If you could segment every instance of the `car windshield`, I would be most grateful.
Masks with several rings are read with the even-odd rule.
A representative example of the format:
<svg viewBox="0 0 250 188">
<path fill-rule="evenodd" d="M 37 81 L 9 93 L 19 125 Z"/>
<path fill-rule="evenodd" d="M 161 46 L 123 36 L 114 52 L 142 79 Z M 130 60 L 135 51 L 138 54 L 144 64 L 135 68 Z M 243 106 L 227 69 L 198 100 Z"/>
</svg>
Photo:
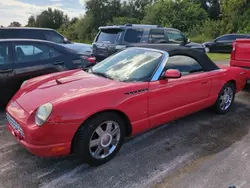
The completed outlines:
<svg viewBox="0 0 250 188">
<path fill-rule="evenodd" d="M 89 72 L 97 75 L 124 82 L 131 82 L 150 81 L 151 77 L 158 66 L 163 56 L 163 54 L 159 52 L 154 51 L 147 49 L 138 49 L 130 48 L 111 56 L 100 63 L 92 67 Z"/>
</svg>

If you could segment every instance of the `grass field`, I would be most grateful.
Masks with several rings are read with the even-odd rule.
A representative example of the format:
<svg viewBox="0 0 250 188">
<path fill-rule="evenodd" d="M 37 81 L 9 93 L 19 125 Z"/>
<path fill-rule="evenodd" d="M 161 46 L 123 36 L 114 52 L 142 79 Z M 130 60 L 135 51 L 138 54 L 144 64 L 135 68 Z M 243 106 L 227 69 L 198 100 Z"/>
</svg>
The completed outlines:
<svg viewBox="0 0 250 188">
<path fill-rule="evenodd" d="M 215 61 L 219 61 L 228 60 L 230 59 L 230 55 L 232 54 L 215 53 L 208 53 L 207 55 L 209 56 L 211 60 Z"/>
</svg>

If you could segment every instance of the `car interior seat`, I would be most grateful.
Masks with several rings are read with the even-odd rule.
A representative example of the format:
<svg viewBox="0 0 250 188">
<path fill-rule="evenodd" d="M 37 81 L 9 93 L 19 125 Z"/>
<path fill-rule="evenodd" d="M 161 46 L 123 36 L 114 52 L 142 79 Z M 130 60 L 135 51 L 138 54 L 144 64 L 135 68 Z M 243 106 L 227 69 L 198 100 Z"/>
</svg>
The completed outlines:
<svg viewBox="0 0 250 188">
<path fill-rule="evenodd" d="M 22 49 L 20 48 L 22 47 L 17 47 L 17 57 L 20 58 L 24 57 L 25 55 Z"/>
</svg>

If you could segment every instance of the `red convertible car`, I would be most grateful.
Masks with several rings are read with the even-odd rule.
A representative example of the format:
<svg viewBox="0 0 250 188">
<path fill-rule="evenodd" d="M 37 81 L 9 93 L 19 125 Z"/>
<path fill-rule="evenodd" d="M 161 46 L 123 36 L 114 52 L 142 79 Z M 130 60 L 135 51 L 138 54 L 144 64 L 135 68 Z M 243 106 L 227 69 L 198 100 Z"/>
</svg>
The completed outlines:
<svg viewBox="0 0 250 188">
<path fill-rule="evenodd" d="M 236 67 L 230 67 L 226 69 L 220 69 L 202 52 L 182 47 L 170 47 L 163 50 L 136 47 L 126 49 L 111 56 L 87 71 L 77 70 L 51 74 L 35 78 L 24 82 L 19 90 L 6 107 L 8 124 L 8 128 L 21 144 L 33 154 L 44 157 L 59 156 L 75 153 L 91 165 L 100 165 L 112 159 L 119 150 L 125 137 L 139 133 L 211 106 L 220 114 L 227 113 L 232 105 L 236 92 L 240 91 L 245 85 L 245 78 L 243 69 Z"/>
</svg>

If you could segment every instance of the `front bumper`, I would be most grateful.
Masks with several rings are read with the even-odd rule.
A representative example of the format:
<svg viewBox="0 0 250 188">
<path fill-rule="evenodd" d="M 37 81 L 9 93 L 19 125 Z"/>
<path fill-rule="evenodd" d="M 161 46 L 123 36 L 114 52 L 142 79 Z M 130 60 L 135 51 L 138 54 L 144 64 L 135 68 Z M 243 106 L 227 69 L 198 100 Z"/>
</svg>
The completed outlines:
<svg viewBox="0 0 250 188">
<path fill-rule="evenodd" d="M 66 136 L 65 134 L 70 131 L 65 130 L 64 124 L 59 130 L 57 125 L 49 124 L 45 124 L 41 127 L 36 126 L 33 122 L 34 117 L 26 112 L 17 102 L 12 102 L 6 107 L 7 125 L 8 129 L 11 133 L 17 140 L 17 141 L 33 154 L 38 156 L 45 157 L 51 157 L 62 156 L 70 154 L 71 150 L 71 144 L 72 136 Z"/>
<path fill-rule="evenodd" d="M 29 152 L 35 155 L 42 157 L 52 157 L 68 155 L 70 152 L 71 143 L 67 143 L 48 145 L 34 145 L 27 142 L 25 140 L 21 135 L 8 124 L 8 129 L 21 145 L 25 147 Z"/>
</svg>

